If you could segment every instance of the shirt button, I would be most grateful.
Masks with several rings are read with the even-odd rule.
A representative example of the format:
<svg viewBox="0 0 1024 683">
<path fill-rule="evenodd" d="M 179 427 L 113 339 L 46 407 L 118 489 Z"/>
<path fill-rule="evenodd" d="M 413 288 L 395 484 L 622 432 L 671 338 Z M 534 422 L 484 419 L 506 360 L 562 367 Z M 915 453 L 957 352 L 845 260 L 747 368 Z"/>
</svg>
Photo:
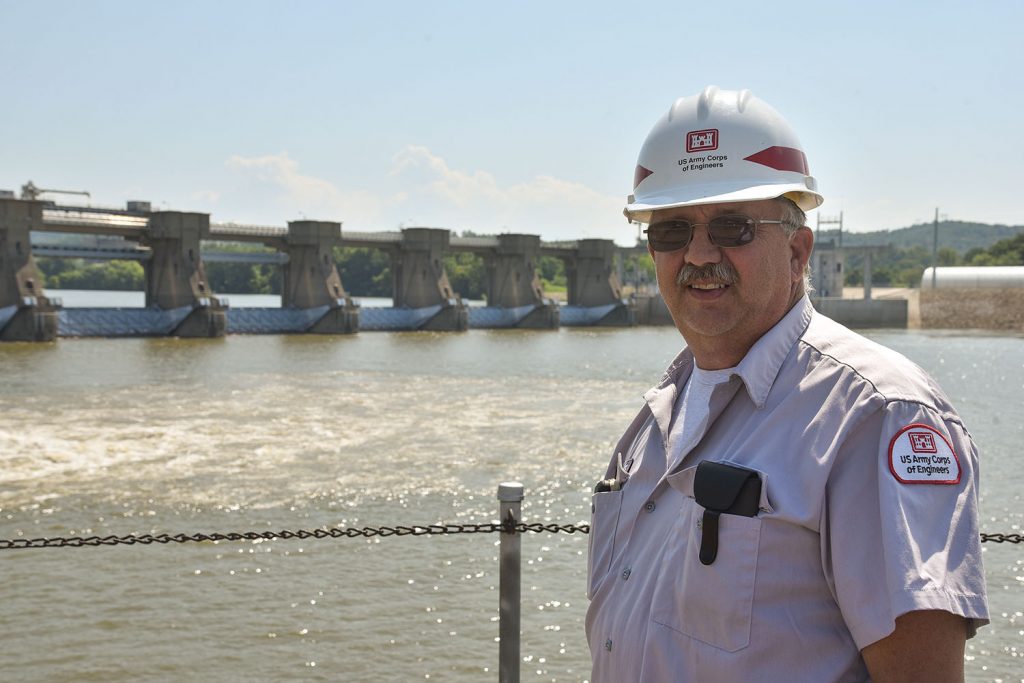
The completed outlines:
<svg viewBox="0 0 1024 683">
<path fill-rule="evenodd" d="M 631 573 L 631 568 L 627 568 L 623 570 L 622 575 L 622 579 L 626 581 L 629 577 Z"/>
<path fill-rule="evenodd" d="M 606 650 L 611 651 L 612 647 L 612 643 L 613 644 L 611 639 L 607 639 L 604 645 L 604 646 Z"/>
<path fill-rule="evenodd" d="M 654 501 L 649 501 L 644 505 L 644 509 L 648 512 L 652 512 L 656 509 L 656 505 Z"/>
</svg>

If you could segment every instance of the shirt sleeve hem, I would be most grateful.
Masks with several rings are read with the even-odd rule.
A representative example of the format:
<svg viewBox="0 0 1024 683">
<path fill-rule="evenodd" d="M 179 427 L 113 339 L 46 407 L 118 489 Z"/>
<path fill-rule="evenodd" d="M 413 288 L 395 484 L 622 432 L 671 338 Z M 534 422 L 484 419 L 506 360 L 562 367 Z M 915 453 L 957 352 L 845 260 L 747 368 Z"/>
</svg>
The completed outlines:
<svg viewBox="0 0 1024 683">
<path fill-rule="evenodd" d="M 895 630 L 895 619 L 900 616 L 909 612 L 923 610 L 939 610 L 965 617 L 968 621 L 968 638 L 973 637 L 979 628 L 990 623 L 985 595 L 952 593 L 938 590 L 912 592 L 898 596 L 893 599 L 891 615 L 876 614 L 874 620 L 862 620 L 848 625 L 856 645 L 859 650 L 890 635 Z"/>
</svg>

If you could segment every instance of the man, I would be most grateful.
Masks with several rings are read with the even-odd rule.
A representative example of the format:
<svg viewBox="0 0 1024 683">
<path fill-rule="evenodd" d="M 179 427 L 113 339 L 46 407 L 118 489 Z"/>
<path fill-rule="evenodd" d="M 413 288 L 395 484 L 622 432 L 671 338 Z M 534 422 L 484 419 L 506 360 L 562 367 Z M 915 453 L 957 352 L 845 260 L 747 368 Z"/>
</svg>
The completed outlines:
<svg viewBox="0 0 1024 683">
<path fill-rule="evenodd" d="M 593 683 L 648 681 L 962 681 L 965 640 L 988 619 L 977 516 L 978 460 L 973 440 L 943 393 L 920 368 L 896 353 L 865 339 L 812 310 L 805 281 L 814 238 L 802 213 L 822 203 L 795 134 L 776 111 L 750 93 L 708 88 L 699 96 L 680 98 L 654 127 L 641 150 L 626 217 L 644 224 L 662 295 L 687 346 L 645 398 L 646 404 L 617 445 L 604 480 L 594 489 L 586 631 L 593 656 Z"/>
</svg>

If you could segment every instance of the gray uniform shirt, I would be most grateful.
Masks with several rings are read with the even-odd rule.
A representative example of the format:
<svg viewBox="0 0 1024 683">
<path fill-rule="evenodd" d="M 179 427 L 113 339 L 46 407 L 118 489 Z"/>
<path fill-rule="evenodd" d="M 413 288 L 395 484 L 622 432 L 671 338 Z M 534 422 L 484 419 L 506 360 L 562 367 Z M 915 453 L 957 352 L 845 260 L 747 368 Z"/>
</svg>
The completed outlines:
<svg viewBox="0 0 1024 683">
<path fill-rule="evenodd" d="M 636 681 L 868 681 L 860 649 L 892 633 L 897 616 L 913 610 L 938 609 L 968 617 L 971 632 L 988 619 L 977 515 L 978 452 L 962 422 L 934 381 L 912 362 L 816 313 L 805 296 L 743 359 L 730 381 L 715 388 L 705 432 L 676 468 L 666 472 L 666 448 L 674 404 L 693 367 L 693 356 L 684 349 L 657 387 L 645 394 L 646 404 L 619 443 L 606 476 L 625 482 L 621 489 L 594 494 L 588 573 L 587 635 L 593 657 L 593 683 Z M 703 508 L 694 499 L 695 466 L 703 460 L 728 462 L 757 471 L 763 484 L 757 516 L 720 515 L 718 556 L 710 566 L 698 561 Z"/>
</svg>

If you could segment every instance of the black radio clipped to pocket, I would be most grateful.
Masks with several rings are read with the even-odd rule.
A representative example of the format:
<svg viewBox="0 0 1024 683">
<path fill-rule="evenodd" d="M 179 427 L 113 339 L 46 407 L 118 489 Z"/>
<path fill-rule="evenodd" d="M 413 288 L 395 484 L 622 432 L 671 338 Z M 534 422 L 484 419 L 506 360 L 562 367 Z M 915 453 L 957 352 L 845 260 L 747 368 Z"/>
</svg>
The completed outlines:
<svg viewBox="0 0 1024 683">
<path fill-rule="evenodd" d="M 756 516 L 759 509 L 762 482 L 757 471 L 720 462 L 705 462 L 698 464 L 694 480 L 694 491 L 696 502 L 705 508 L 702 520 L 702 537 L 699 558 L 702 564 L 709 565 L 713 563 L 717 555 L 718 547 L 718 522 L 721 514 L 728 514 L 750 517 Z"/>
</svg>

